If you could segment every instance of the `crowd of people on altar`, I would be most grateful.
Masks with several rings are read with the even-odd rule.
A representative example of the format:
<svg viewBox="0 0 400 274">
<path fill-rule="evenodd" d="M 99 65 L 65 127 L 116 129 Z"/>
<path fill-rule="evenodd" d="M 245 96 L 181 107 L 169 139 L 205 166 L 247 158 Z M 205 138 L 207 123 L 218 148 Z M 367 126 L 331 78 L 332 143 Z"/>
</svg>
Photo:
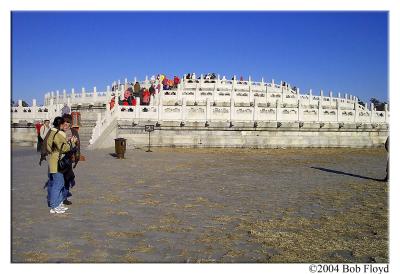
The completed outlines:
<svg viewBox="0 0 400 274">
<path fill-rule="evenodd" d="M 178 76 L 174 76 L 173 79 L 169 79 L 163 74 L 159 74 L 156 76 L 152 76 L 150 79 L 150 88 L 141 87 L 139 82 L 129 83 L 128 85 L 118 84 L 112 86 L 112 91 L 120 90 L 122 86 L 126 89 L 124 90 L 123 99 L 119 99 L 118 104 L 124 106 L 136 106 L 138 102 L 138 97 L 140 100 L 140 105 L 150 105 L 150 101 L 153 99 L 156 94 L 160 92 L 162 84 L 163 90 L 172 90 L 177 89 L 178 85 L 182 81 Z M 115 102 L 115 96 L 114 94 L 110 102 L 110 109 L 114 108 Z"/>
</svg>

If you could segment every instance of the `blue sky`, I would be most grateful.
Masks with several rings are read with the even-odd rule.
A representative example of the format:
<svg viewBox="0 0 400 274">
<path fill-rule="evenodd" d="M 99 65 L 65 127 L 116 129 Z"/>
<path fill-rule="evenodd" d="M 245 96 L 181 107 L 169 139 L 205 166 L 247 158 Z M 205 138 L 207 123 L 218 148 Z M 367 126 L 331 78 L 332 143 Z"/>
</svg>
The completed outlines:
<svg viewBox="0 0 400 274">
<path fill-rule="evenodd" d="M 12 100 L 24 99 L 30 104 L 34 97 L 42 105 L 44 92 L 74 88 L 79 91 L 83 86 L 89 91 L 96 85 L 98 90 L 104 90 L 112 81 L 127 78 L 132 81 L 135 75 L 140 79 L 162 72 L 169 76 L 193 72 L 199 73 L 215 72 L 230 78 L 234 74 L 259 80 L 263 77 L 267 80 L 286 81 L 300 88 L 302 94 L 311 88 L 315 94 L 320 90 L 354 94 L 365 101 L 372 97 L 388 101 L 388 14 L 384 12 L 12 12 Z"/>
</svg>

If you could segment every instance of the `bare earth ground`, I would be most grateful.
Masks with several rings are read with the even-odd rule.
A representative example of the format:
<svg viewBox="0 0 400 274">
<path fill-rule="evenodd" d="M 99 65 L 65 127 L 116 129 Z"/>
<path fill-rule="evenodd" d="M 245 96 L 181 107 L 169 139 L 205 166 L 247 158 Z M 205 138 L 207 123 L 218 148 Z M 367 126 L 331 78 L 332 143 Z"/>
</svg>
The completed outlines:
<svg viewBox="0 0 400 274">
<path fill-rule="evenodd" d="M 47 163 L 38 167 L 39 155 L 31 148 L 12 147 L 12 262 L 19 262 L 381 262 L 388 262 L 388 187 L 386 183 L 376 180 L 385 177 L 386 153 L 384 149 L 182 149 L 154 148 L 152 154 L 138 149 L 127 151 L 125 160 L 114 159 L 112 150 L 83 151 L 87 160 L 76 167 L 77 184 L 72 190 L 72 204 L 66 214 L 57 215 L 49 213 L 46 202 L 46 191 L 42 188 L 47 178 Z"/>
</svg>

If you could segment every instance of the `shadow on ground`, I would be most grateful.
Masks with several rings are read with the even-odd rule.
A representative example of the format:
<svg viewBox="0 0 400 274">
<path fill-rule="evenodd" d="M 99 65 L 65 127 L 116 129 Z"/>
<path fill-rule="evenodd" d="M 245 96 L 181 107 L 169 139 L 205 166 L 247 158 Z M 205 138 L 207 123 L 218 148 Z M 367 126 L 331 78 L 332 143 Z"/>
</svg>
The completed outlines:
<svg viewBox="0 0 400 274">
<path fill-rule="evenodd" d="M 351 176 L 354 177 L 364 179 L 378 181 L 385 181 L 385 180 L 380 178 L 376 178 L 365 176 L 354 174 L 337 170 L 330 169 L 326 168 L 318 167 L 314 167 L 312 166 L 311 168 L 319 170 L 326 172 L 335 173 L 335 174 Z"/>
</svg>

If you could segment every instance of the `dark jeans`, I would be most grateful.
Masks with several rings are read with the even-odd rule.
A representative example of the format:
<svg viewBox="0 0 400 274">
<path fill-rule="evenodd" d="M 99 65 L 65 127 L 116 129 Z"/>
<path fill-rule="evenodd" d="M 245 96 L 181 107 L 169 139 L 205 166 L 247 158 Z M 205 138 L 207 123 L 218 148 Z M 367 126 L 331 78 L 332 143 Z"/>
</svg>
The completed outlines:
<svg viewBox="0 0 400 274">
<path fill-rule="evenodd" d="M 64 195 L 65 199 L 72 196 L 71 191 L 70 193 L 70 188 L 74 187 L 75 185 L 75 177 L 72 166 L 71 168 L 67 170 L 64 174 Z"/>
<path fill-rule="evenodd" d="M 37 152 L 40 152 L 43 144 L 43 140 L 40 136 L 39 134 L 37 137 Z"/>
</svg>

